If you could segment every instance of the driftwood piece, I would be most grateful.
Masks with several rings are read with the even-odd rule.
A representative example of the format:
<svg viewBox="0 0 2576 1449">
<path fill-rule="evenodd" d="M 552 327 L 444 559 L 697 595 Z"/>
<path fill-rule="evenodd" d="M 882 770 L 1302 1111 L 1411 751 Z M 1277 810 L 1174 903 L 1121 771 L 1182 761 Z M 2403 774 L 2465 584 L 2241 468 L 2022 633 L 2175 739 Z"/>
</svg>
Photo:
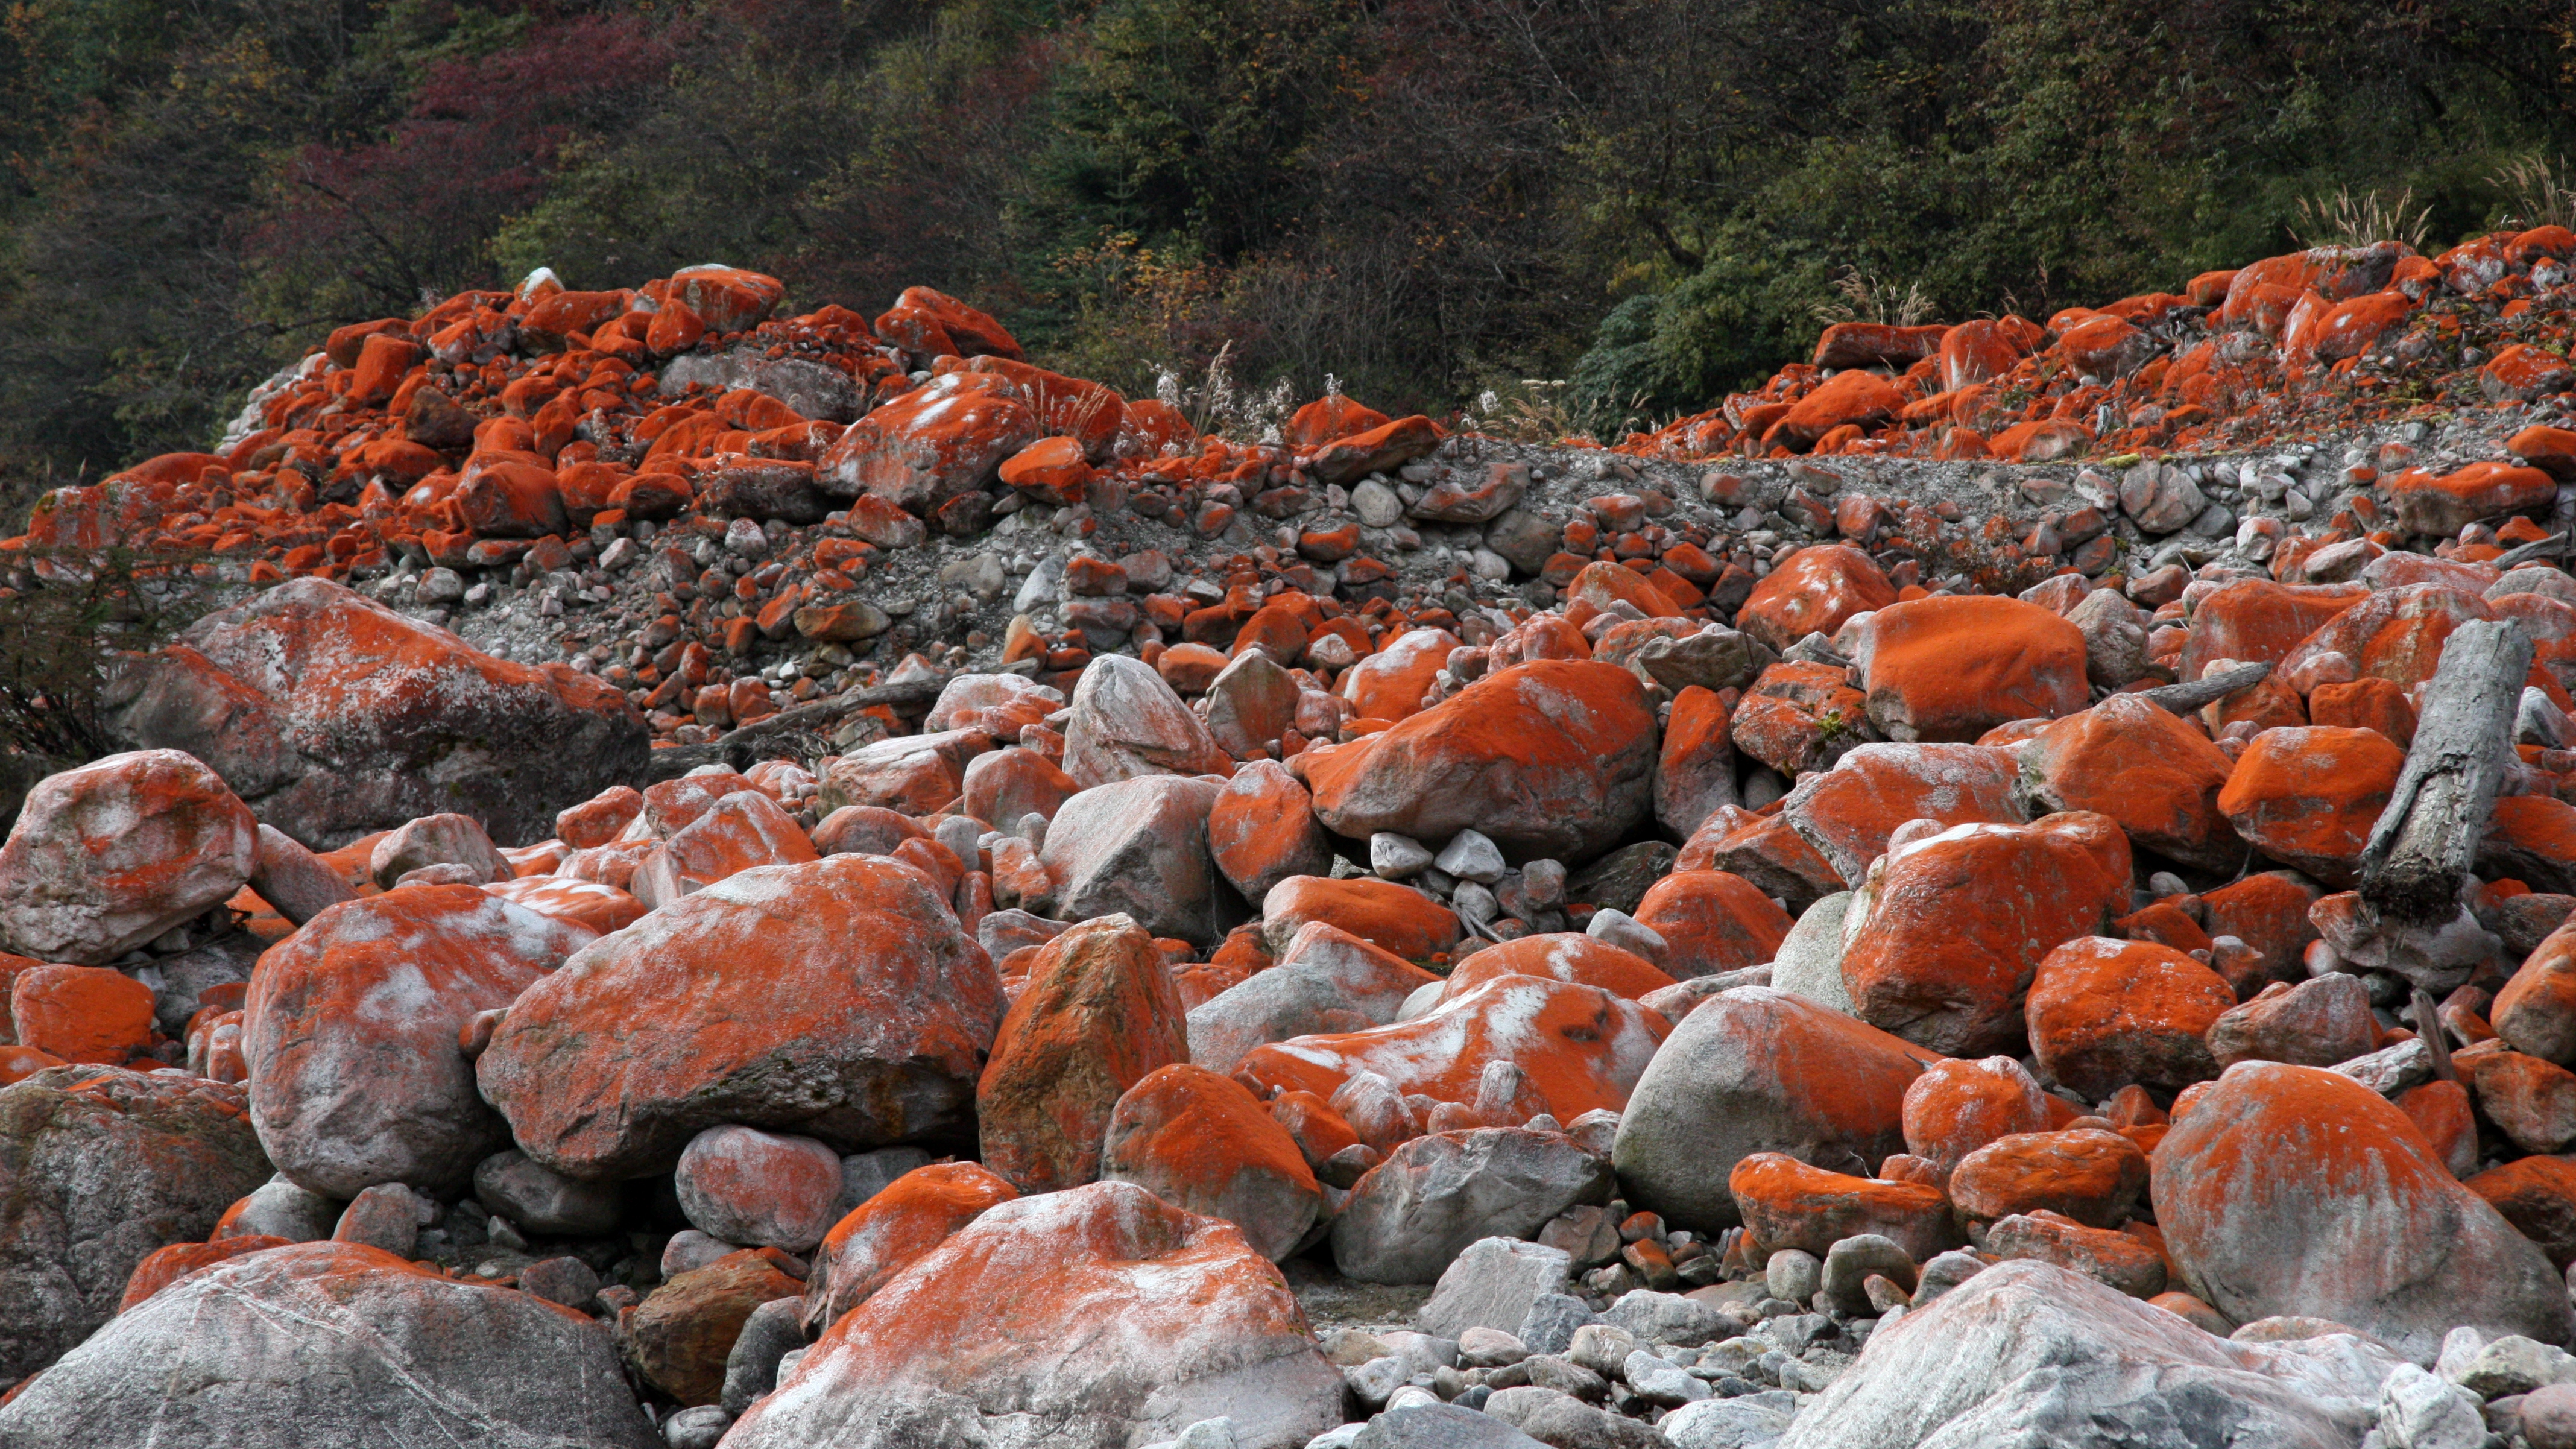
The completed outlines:
<svg viewBox="0 0 2576 1449">
<path fill-rule="evenodd" d="M 2570 535 L 2565 531 L 2541 539 L 2519 545 L 2488 561 L 2489 566 L 2501 571 L 2510 569 L 2523 562 L 2542 557 L 2556 557 L 2564 554 Z"/>
<path fill-rule="evenodd" d="M 2269 662 L 2254 662 L 2207 674 L 2195 681 L 2161 686 L 2140 692 L 2145 699 L 2174 714 L 2184 714 L 2258 684 L 2272 672 L 2274 665 Z"/>
<path fill-rule="evenodd" d="M 646 769 L 647 782 L 674 779 L 707 764 L 723 764 L 740 771 L 764 759 L 804 755 L 809 737 L 822 732 L 846 716 L 873 706 L 925 706 L 935 701 L 948 679 L 944 674 L 849 691 L 825 700 L 811 701 L 741 726 L 710 742 L 652 750 Z"/>
<path fill-rule="evenodd" d="M 2511 749 L 2516 710 L 2533 655 L 2533 643 L 2517 624 L 2472 620 L 2459 626 L 2447 639 L 2437 672 L 2427 689 L 2414 740 L 2390 799 L 2360 855 L 2361 899 L 2391 921 L 2429 924 L 2453 919 L 2460 910 L 2458 892 L 2475 859 Z"/>
</svg>

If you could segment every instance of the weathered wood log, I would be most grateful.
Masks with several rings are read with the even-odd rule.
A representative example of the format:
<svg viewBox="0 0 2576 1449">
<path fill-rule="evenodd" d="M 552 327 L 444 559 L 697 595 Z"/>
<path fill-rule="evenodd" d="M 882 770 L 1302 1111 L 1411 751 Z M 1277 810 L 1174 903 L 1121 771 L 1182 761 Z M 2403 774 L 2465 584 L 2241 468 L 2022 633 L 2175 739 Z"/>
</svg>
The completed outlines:
<svg viewBox="0 0 2576 1449">
<path fill-rule="evenodd" d="M 2514 622 L 2473 621 L 2461 624 L 2447 639 L 2436 675 L 2429 684 L 2414 739 L 2390 799 L 2360 855 L 2361 899 L 2391 921 L 2430 924 L 2452 920 L 2460 911 L 2459 890 L 2475 858 L 2511 749 L 2516 710 L 2533 655 L 2533 643 Z"/>
<path fill-rule="evenodd" d="M 809 737 L 827 729 L 846 716 L 876 705 L 900 707 L 926 705 L 936 700 L 948 677 L 933 676 L 847 691 L 829 699 L 808 702 L 741 726 L 710 742 L 653 750 L 645 768 L 648 782 L 679 778 L 693 769 L 710 764 L 723 764 L 740 771 L 764 759 L 794 757 Z"/>
<path fill-rule="evenodd" d="M 2271 662 L 2255 662 L 2237 665 L 2226 670 L 2205 674 L 2199 680 L 2162 686 L 2140 692 L 2145 699 L 2177 715 L 2186 713 L 2253 686 L 2268 677 L 2274 666 Z"/>
<path fill-rule="evenodd" d="M 2566 554 L 2570 533 L 2560 532 L 2546 538 L 2518 545 L 2488 562 L 2490 566 L 2502 570 L 2508 570 L 2523 562 L 2542 557 L 2557 557 Z"/>
</svg>

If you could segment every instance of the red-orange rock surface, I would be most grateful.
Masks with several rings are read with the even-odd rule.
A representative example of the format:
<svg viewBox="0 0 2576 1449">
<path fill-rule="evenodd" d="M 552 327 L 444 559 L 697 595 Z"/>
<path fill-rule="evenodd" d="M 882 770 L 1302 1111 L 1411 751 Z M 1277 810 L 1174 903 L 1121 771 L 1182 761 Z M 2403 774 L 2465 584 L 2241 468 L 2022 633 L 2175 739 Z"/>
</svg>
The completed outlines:
<svg viewBox="0 0 2576 1449">
<path fill-rule="evenodd" d="M 1306 767 L 1317 818 L 1337 834 L 1361 838 L 1389 830 L 1427 841 L 1445 841 L 1462 829 L 1475 828 L 1512 852 L 1561 857 L 1590 855 L 1616 840 L 1647 811 L 1658 744 L 1653 718 L 1634 674 L 1606 663 L 1549 660 L 1511 667 L 1467 686 L 1457 696 L 1354 745 L 1339 747 Z"/>
<path fill-rule="evenodd" d="M 991 964 L 916 869 L 884 858 L 851 855 L 743 872 L 660 910 L 583 950 L 520 995 L 475 1066 L 481 1092 L 508 1120 L 517 1144 L 551 1168 L 594 1181 L 629 1176 L 671 1162 L 697 1130 L 723 1122 L 797 1131 L 849 1151 L 960 1130 L 1004 1004 Z"/>
<path fill-rule="evenodd" d="M 1860 923 L 1846 930 L 1843 978 L 1861 1019 L 1947 1056 L 2021 1049 L 2024 999 L 2043 956 L 2062 942 L 2095 933 L 2127 905 L 2130 861 L 2127 840 L 2109 818 L 2075 811 L 2027 826 L 1967 825 L 1913 843 L 1882 858 L 1854 907 Z"/>
</svg>

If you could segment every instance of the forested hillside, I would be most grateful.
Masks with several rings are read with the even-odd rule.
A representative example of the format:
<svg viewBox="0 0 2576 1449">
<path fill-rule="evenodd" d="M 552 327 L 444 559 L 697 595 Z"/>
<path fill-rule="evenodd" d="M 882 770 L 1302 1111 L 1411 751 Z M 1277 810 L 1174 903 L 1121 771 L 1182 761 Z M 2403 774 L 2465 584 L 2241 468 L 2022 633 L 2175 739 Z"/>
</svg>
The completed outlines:
<svg viewBox="0 0 2576 1449">
<path fill-rule="evenodd" d="M 1285 379 L 1311 397 L 1329 374 L 1385 407 L 1523 409 L 1595 430 L 1672 417 L 1802 351 L 1823 306 L 1955 318 L 2108 298 L 2338 234 L 2337 211 L 2372 208 L 2433 242 L 2521 220 L 2576 140 L 2576 9 L 2432 0 L 2363 8 L 2314 0 L 1729 0 L 1101 0 L 734 0 L 525 4 L 402 0 L 18 0 L 0 12 L 0 442 L 13 511 L 38 488 L 209 439 L 244 388 L 336 327 L 549 265 L 579 288 L 718 259 L 788 278 L 798 308 L 839 301 L 871 315 L 908 283 L 978 300 L 1053 364 L 1143 393 L 1163 366 L 1198 373 L 1221 348 L 1248 393 Z"/>
</svg>

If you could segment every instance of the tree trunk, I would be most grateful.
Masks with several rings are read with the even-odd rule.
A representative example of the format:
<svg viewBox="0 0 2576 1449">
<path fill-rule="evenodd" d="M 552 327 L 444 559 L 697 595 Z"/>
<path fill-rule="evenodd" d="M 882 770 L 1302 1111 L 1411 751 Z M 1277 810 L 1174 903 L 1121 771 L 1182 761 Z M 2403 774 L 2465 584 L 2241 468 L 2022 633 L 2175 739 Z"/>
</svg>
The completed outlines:
<svg viewBox="0 0 2576 1449">
<path fill-rule="evenodd" d="M 2398 782 L 2361 855 L 2360 892 L 2364 901 L 2392 921 L 2428 924 L 2451 920 L 2460 910 L 2458 891 L 2474 861 L 2512 745 L 2515 714 L 2534 649 L 2524 631 L 2511 622 L 2474 621 L 2462 624 L 2449 636 Z"/>
</svg>

